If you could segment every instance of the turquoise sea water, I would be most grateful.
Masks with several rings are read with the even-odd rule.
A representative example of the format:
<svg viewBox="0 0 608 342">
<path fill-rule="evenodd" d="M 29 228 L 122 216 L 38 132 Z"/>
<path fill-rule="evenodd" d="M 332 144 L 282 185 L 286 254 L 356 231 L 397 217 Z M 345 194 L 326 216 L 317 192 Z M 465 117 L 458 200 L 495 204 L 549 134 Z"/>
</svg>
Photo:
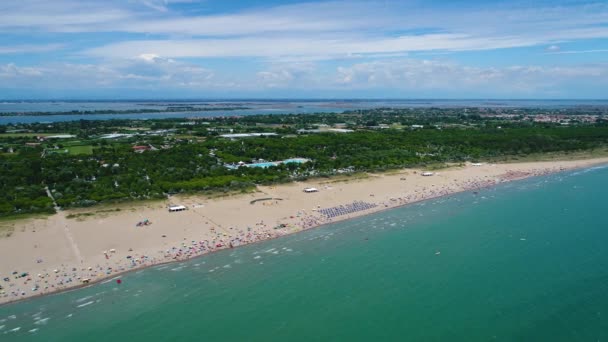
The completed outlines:
<svg viewBox="0 0 608 342">
<path fill-rule="evenodd" d="M 516 182 L 484 190 L 459 194 L 328 226 L 276 240 L 218 253 L 183 263 L 166 265 L 126 275 L 121 285 L 111 282 L 52 296 L 0 307 L 0 341 L 7 341 L 395 341 L 607 341 L 608 337 L 608 225 L 606 218 L 606 191 L 608 187 L 608 168 L 603 167 Z"/>
</svg>

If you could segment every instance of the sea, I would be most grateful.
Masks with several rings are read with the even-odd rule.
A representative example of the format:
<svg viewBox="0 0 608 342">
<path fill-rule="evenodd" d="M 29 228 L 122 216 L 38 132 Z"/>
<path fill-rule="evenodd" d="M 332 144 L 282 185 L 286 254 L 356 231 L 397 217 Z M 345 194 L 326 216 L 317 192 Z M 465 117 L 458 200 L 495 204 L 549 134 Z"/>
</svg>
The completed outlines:
<svg viewBox="0 0 608 342">
<path fill-rule="evenodd" d="M 236 99 L 232 100 L 156 100 L 92 101 L 76 100 L 66 101 L 0 101 L 0 125 L 42 122 L 46 123 L 83 120 L 140 119 L 144 120 L 154 119 L 229 116 L 240 116 L 262 114 L 297 114 L 320 113 L 339 113 L 350 110 L 369 109 L 385 107 L 398 108 L 421 108 L 436 107 L 440 108 L 479 107 L 508 108 L 568 108 L 584 106 L 599 107 L 608 107 L 608 100 L 489 100 L 485 99 L 459 100 L 410 99 L 406 100 L 350 100 L 346 99 L 322 100 L 259 100 Z M 186 105 L 201 108 L 224 108 L 228 106 L 242 107 L 247 109 L 157 113 L 86 114 L 76 115 L 57 114 L 62 112 L 106 110 L 125 111 L 133 110 L 138 111 L 149 109 L 164 109 L 169 106 L 184 106 Z M 54 112 L 54 115 L 31 115 L 23 116 L 17 114 L 25 112 Z"/>
<path fill-rule="evenodd" d="M 501 184 L 495 187 L 460 193 L 325 226 L 274 240 L 223 251 L 184 262 L 159 266 L 123 275 L 119 285 L 115 279 L 89 287 L 0 307 L 0 341 L 386 341 L 608 341 L 608 224 L 606 220 L 606 190 L 608 186 L 608 165 Z"/>
</svg>

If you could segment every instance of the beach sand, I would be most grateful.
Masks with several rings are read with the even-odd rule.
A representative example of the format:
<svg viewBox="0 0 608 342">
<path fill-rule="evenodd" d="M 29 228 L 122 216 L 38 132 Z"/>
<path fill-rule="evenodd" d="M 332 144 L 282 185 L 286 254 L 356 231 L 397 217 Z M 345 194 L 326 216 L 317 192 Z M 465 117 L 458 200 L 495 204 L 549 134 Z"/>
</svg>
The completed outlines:
<svg viewBox="0 0 608 342">
<path fill-rule="evenodd" d="M 8 221 L 2 224 L 12 230 L 10 236 L 0 237 L 0 304 L 84 285 L 84 279 L 90 283 L 101 281 L 131 270 L 173 261 L 184 260 L 214 251 L 278 237 L 327 224 L 427 199 L 490 186 L 503 182 L 578 168 L 608 163 L 608 158 L 582 160 L 474 165 L 470 164 L 437 171 L 431 176 L 421 176 L 424 170 L 410 169 L 384 174 L 368 174 L 364 177 L 340 177 L 307 181 L 274 186 L 259 186 L 256 192 L 215 198 L 200 196 L 174 196 L 165 201 L 117 205 L 113 208 L 103 207 L 62 211 L 49 217 Z M 178 212 L 168 212 L 168 205 L 185 205 L 189 210 Z M 305 193 L 303 188 L 316 187 L 319 192 Z M 152 224 L 136 226 L 146 219 Z"/>
</svg>

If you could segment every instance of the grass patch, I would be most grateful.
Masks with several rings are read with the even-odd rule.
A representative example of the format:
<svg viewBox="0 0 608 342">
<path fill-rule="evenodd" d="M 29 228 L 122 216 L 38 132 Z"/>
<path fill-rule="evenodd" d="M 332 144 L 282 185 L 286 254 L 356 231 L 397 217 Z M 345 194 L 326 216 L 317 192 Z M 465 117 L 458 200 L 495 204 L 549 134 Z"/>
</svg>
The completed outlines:
<svg viewBox="0 0 608 342">
<path fill-rule="evenodd" d="M 171 196 L 177 201 L 183 201 L 195 199 L 215 199 L 224 198 L 243 195 L 246 194 L 253 194 L 258 192 L 256 185 L 241 189 L 229 190 L 212 190 L 192 192 L 181 193 Z"/>
<path fill-rule="evenodd" d="M 93 146 L 91 145 L 83 145 L 79 146 L 70 146 L 65 148 L 68 150 L 69 155 L 80 155 L 82 154 L 87 155 L 91 155 L 93 152 Z"/>
<path fill-rule="evenodd" d="M 461 163 L 460 164 L 450 163 L 429 163 L 431 164 L 426 164 L 424 167 L 425 170 L 433 171 L 440 170 L 444 170 L 461 167 L 465 165 Z"/>
<path fill-rule="evenodd" d="M 327 179 L 319 182 L 321 184 L 326 184 L 341 183 L 359 180 L 367 179 L 371 177 L 370 174 L 362 172 L 357 172 L 359 173 L 353 173 L 345 175 L 341 175 L 331 176 Z"/>
<path fill-rule="evenodd" d="M 0 216 L 0 225 L 6 224 L 8 223 L 9 224 L 15 221 L 21 220 L 34 219 L 45 219 L 50 216 L 56 213 L 54 212 L 52 213 L 31 213 L 13 214 L 6 216 Z"/>
<path fill-rule="evenodd" d="M 108 214 L 122 211 L 122 209 L 120 208 L 109 208 L 107 209 L 102 209 L 93 211 L 81 212 L 72 212 L 65 217 L 68 219 L 72 219 L 83 220 L 88 217 L 91 217 L 96 215 L 107 216 Z"/>
<path fill-rule="evenodd" d="M 409 171 L 402 168 L 398 169 L 391 169 L 384 172 L 382 172 L 382 174 L 388 176 L 392 175 L 409 174 Z"/>
<path fill-rule="evenodd" d="M 14 232 L 16 224 L 20 221 L 31 219 L 46 219 L 51 214 L 31 213 L 26 214 L 17 214 L 9 216 L 0 217 L 0 238 L 7 238 L 11 236 Z"/>
<path fill-rule="evenodd" d="M 261 202 L 271 200 L 278 200 L 282 201 L 284 199 L 280 198 L 260 198 L 262 199 L 258 199 L 250 201 L 251 206 L 252 205 L 256 203 L 257 202 Z"/>
<path fill-rule="evenodd" d="M 77 219 L 91 216 L 95 215 L 94 213 L 90 212 L 87 212 L 83 213 L 75 213 L 69 214 L 65 217 L 68 219 Z"/>
</svg>

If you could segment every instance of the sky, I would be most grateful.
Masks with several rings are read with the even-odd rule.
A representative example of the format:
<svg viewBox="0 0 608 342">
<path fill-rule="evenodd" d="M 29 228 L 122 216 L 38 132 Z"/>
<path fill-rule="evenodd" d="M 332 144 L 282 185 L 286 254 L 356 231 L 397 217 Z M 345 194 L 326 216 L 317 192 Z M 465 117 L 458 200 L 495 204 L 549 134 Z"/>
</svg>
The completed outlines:
<svg viewBox="0 0 608 342">
<path fill-rule="evenodd" d="M 539 1 L 423 0 L 331 1 L 257 0 L 5 0 L 0 2 L 0 99 L 54 99 L 255 98 L 392 98 L 603 99 L 608 98 L 608 2 L 568 0 Z"/>
</svg>

